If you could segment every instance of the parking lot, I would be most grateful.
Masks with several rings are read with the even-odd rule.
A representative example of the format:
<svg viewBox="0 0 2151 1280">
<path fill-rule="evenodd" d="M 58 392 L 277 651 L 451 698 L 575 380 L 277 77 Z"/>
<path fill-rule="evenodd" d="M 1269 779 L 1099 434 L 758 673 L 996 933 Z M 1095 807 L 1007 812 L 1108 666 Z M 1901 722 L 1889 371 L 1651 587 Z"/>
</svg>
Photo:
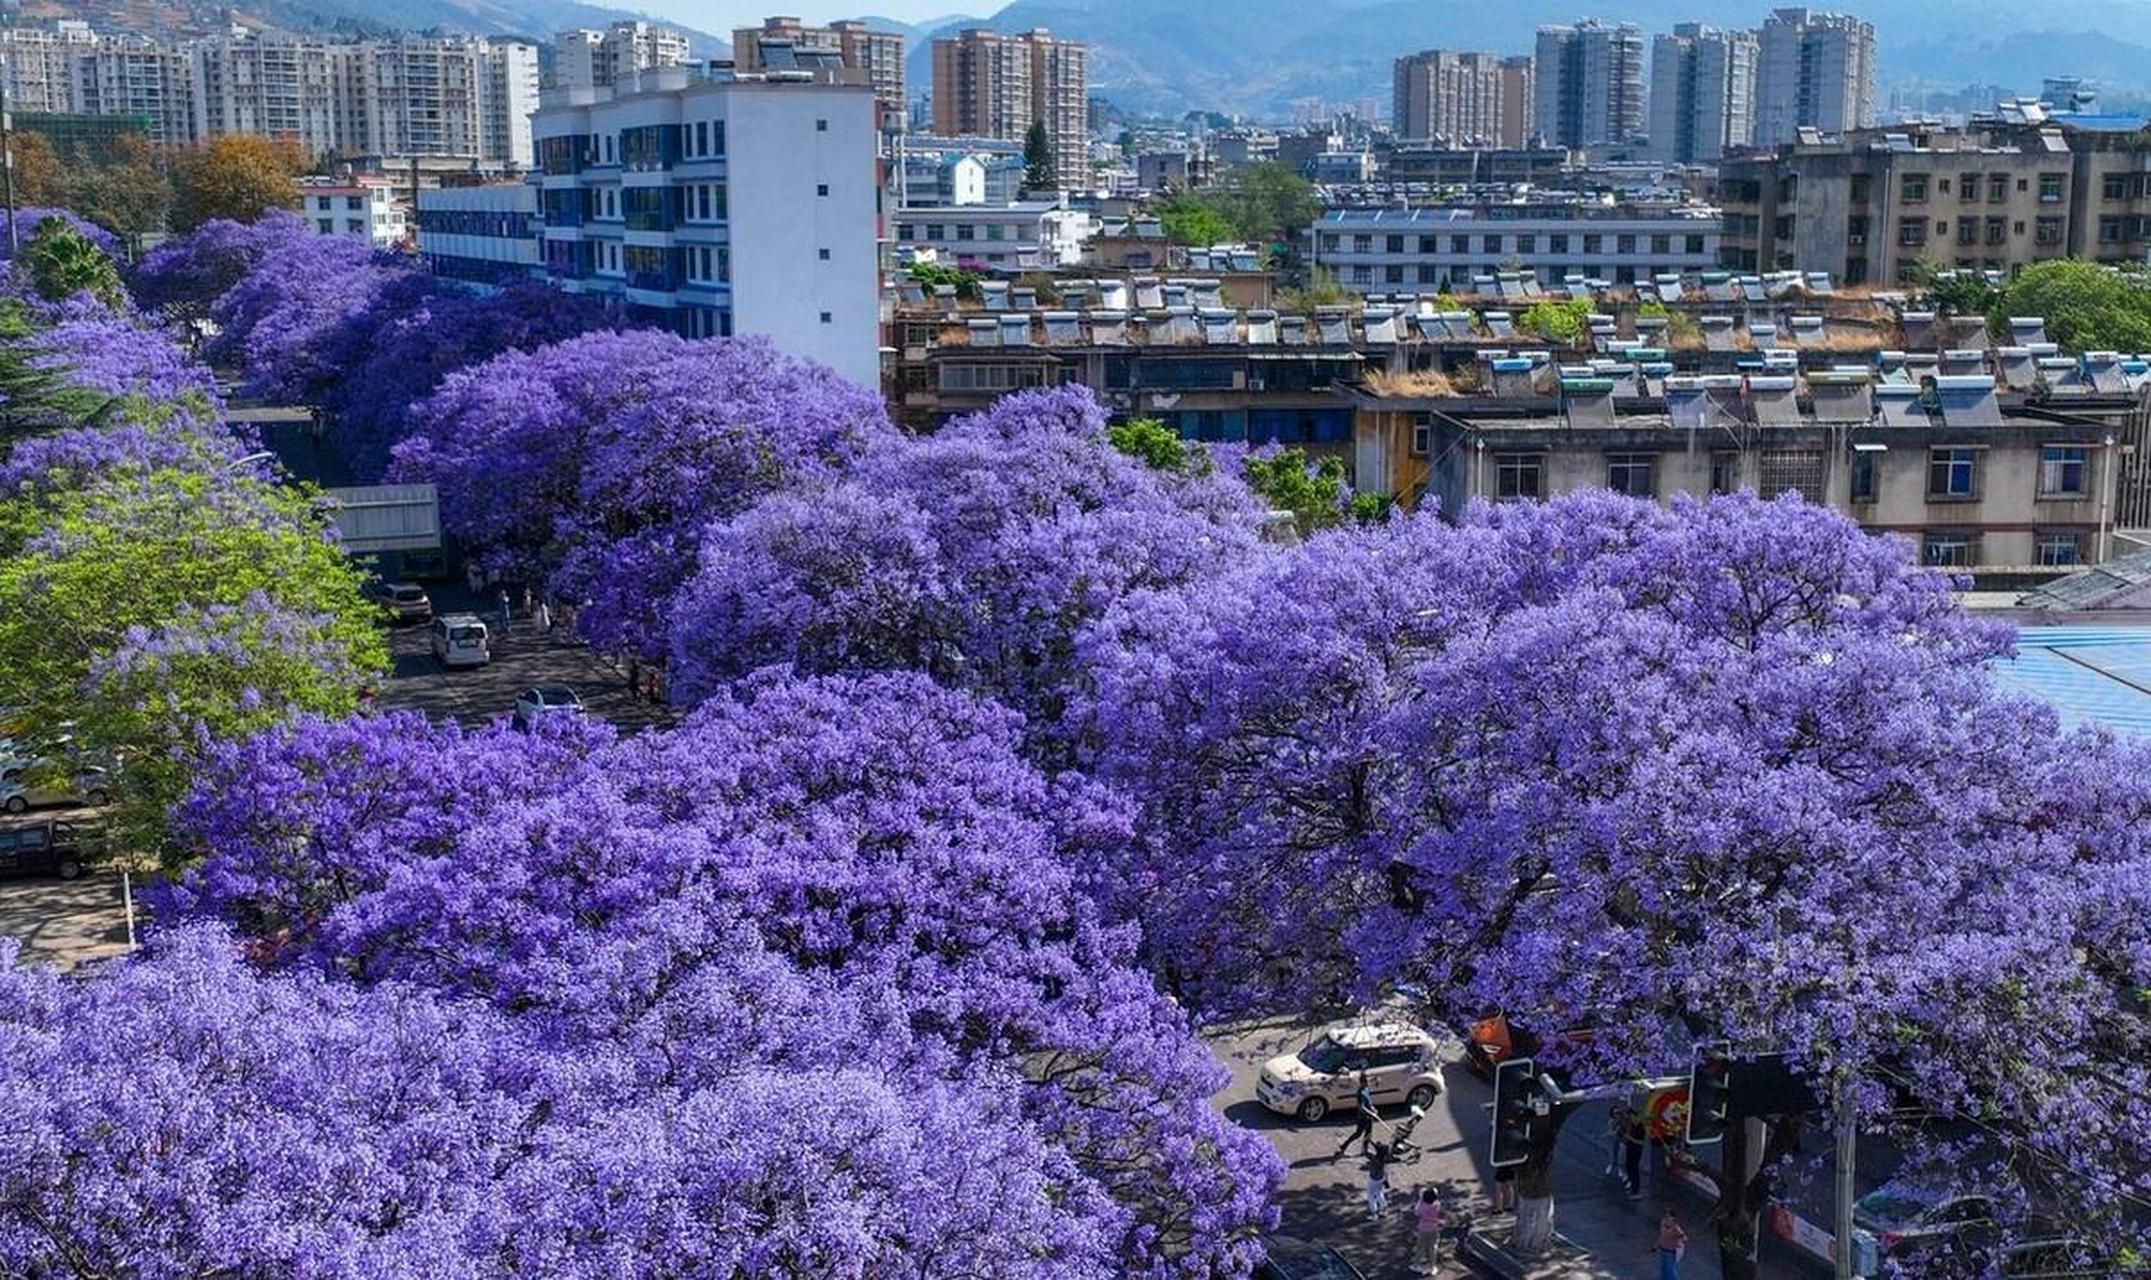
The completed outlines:
<svg viewBox="0 0 2151 1280">
<path fill-rule="evenodd" d="M 546 634 L 530 617 L 516 617 L 503 628 L 496 614 L 485 613 L 485 620 L 491 634 L 491 662 L 483 667 L 445 668 L 432 654 L 426 625 L 400 625 L 391 632 L 392 676 L 380 689 L 379 704 L 382 710 L 407 709 L 422 711 L 437 721 L 453 718 L 470 727 L 511 715 L 518 691 L 537 685 L 566 685 L 575 689 L 590 714 L 601 716 L 626 731 L 670 723 L 675 719 L 671 709 L 628 693 L 625 671 L 573 639 L 564 626 Z M 472 609 L 468 593 L 458 585 L 427 583 L 438 614 Z"/>
<path fill-rule="evenodd" d="M 97 871 L 70 882 L 42 876 L 0 880 L 0 936 L 19 940 L 23 963 L 51 964 L 67 970 L 85 962 L 121 955 L 129 949 L 123 878 L 118 872 Z"/>
</svg>

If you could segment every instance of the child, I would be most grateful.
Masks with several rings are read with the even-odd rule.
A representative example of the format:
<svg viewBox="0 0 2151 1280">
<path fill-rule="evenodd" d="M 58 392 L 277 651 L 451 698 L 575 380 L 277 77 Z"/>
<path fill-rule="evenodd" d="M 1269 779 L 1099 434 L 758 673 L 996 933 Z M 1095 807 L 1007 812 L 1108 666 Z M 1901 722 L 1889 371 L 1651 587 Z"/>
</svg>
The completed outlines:
<svg viewBox="0 0 2151 1280">
<path fill-rule="evenodd" d="M 1432 1276 L 1438 1274 L 1440 1261 L 1440 1248 L 1443 1214 L 1443 1205 L 1438 1191 L 1432 1187 L 1426 1187 L 1414 1208 L 1415 1230 L 1415 1273 Z"/>
<path fill-rule="evenodd" d="M 1387 1143 L 1376 1143 L 1367 1156 L 1366 1165 L 1367 1174 L 1366 1199 L 1370 1218 L 1380 1218 L 1386 1207 L 1386 1172 L 1390 1157 L 1390 1149 Z"/>
</svg>

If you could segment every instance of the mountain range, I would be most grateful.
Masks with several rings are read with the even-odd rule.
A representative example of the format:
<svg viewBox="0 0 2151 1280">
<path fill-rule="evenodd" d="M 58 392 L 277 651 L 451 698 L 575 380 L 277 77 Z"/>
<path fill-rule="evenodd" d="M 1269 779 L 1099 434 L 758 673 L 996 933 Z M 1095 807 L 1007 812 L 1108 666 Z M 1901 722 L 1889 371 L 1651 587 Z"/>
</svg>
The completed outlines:
<svg viewBox="0 0 2151 1280">
<path fill-rule="evenodd" d="M 870 16 L 867 22 L 913 40 L 906 73 L 915 92 L 930 84 L 929 38 L 975 24 L 1011 31 L 1042 27 L 1092 45 L 1091 91 L 1134 111 L 1173 114 L 1196 108 L 1270 118 L 1283 116 L 1297 99 L 1386 102 L 1393 58 L 1425 47 L 1530 52 L 1538 24 L 1575 21 L 1581 11 L 1659 32 L 1705 13 L 1718 25 L 1758 26 L 1774 4 L 1759 0 L 1516 0 L 1495 7 L 1428 0 L 1015 0 L 988 18 L 956 15 L 914 24 Z M 1876 24 L 1881 84 L 1958 87 L 1980 82 L 2033 92 L 2044 75 L 2077 74 L 2131 95 L 2151 90 L 2151 0 L 1892 0 L 1840 6 L 1862 12 Z M 542 36 L 566 27 L 598 25 L 636 15 L 579 0 L 241 0 L 230 6 L 205 0 L 28 0 L 28 13 L 112 21 L 114 16 L 187 13 L 202 21 L 232 10 L 260 21 L 298 28 L 442 28 Z M 726 44 L 718 35 L 696 32 L 699 55 L 720 55 Z"/>
</svg>

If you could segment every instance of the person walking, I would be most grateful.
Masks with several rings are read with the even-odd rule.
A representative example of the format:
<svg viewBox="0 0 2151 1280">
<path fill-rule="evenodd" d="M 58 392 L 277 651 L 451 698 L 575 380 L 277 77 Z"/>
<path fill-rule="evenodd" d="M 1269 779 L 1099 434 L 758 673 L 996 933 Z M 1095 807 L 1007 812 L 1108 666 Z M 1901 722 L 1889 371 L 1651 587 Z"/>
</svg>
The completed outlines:
<svg viewBox="0 0 2151 1280">
<path fill-rule="evenodd" d="M 1341 1158 L 1355 1141 L 1360 1141 L 1363 1153 L 1372 1147 L 1374 1127 L 1379 1118 L 1378 1112 L 1365 1070 L 1359 1072 L 1358 1087 L 1355 1096 L 1355 1128 L 1339 1146 L 1335 1157 Z"/>
<path fill-rule="evenodd" d="M 1628 1198 L 1635 1199 L 1642 1195 L 1643 1159 L 1649 1137 L 1649 1119 L 1640 1109 L 1624 1108 L 1626 1112 L 1625 1121 L 1619 1136 L 1623 1178 Z"/>
<path fill-rule="evenodd" d="M 541 598 L 536 606 L 536 621 L 541 632 L 549 636 L 553 629 L 553 618 L 549 603 Z"/>
<path fill-rule="evenodd" d="M 1379 1142 L 1372 1144 L 1366 1158 L 1366 1201 L 1370 1219 L 1379 1219 L 1386 1208 L 1387 1170 L 1390 1160 L 1390 1150 L 1387 1144 Z"/>
<path fill-rule="evenodd" d="M 1414 1209 L 1414 1224 L 1415 1244 L 1413 1269 L 1418 1274 L 1431 1276 L 1438 1274 L 1440 1265 L 1440 1249 L 1444 1207 L 1440 1192 L 1434 1187 L 1430 1186 L 1423 1189 Z"/>
<path fill-rule="evenodd" d="M 506 588 L 501 588 L 498 593 L 498 612 L 499 622 L 505 631 L 512 618 L 510 598 Z"/>
<path fill-rule="evenodd" d="M 1667 1207 L 1661 1217 L 1655 1249 L 1658 1262 L 1658 1280 L 1679 1280 L 1679 1265 L 1684 1254 L 1688 1236 L 1675 1209 Z"/>
</svg>

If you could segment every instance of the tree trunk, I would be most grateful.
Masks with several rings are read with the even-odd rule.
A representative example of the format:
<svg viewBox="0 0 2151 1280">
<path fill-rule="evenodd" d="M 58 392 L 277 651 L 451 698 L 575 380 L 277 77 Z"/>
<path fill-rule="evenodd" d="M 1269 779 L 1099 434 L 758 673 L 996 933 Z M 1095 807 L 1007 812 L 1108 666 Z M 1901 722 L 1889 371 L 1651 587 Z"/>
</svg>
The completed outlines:
<svg viewBox="0 0 2151 1280">
<path fill-rule="evenodd" d="M 1510 1244 L 1510 1251 L 1520 1257 L 1531 1258 L 1543 1255 L 1550 1247 L 1553 1228 L 1554 1201 L 1550 1193 L 1543 1196 L 1519 1195 L 1517 1212 Z"/>
<path fill-rule="evenodd" d="M 1558 1105 L 1553 1107 L 1545 1122 L 1539 1126 L 1527 1160 L 1517 1170 L 1518 1209 L 1509 1247 L 1520 1257 L 1537 1257 L 1550 1247 L 1554 1215 L 1553 1164 L 1560 1128 L 1577 1108 Z"/>
<path fill-rule="evenodd" d="M 1745 1177 L 1748 1154 L 1747 1124 L 1739 1122 L 1730 1125 L 1723 1146 L 1723 1168 L 1713 1174 L 1720 1193 L 1713 1217 L 1724 1280 L 1755 1280 L 1758 1275 L 1759 1216 L 1774 1194 L 1777 1168 L 1785 1157 L 1798 1148 L 1801 1123 L 1797 1117 L 1779 1117 L 1763 1123 L 1764 1145 L 1753 1178 Z"/>
</svg>

